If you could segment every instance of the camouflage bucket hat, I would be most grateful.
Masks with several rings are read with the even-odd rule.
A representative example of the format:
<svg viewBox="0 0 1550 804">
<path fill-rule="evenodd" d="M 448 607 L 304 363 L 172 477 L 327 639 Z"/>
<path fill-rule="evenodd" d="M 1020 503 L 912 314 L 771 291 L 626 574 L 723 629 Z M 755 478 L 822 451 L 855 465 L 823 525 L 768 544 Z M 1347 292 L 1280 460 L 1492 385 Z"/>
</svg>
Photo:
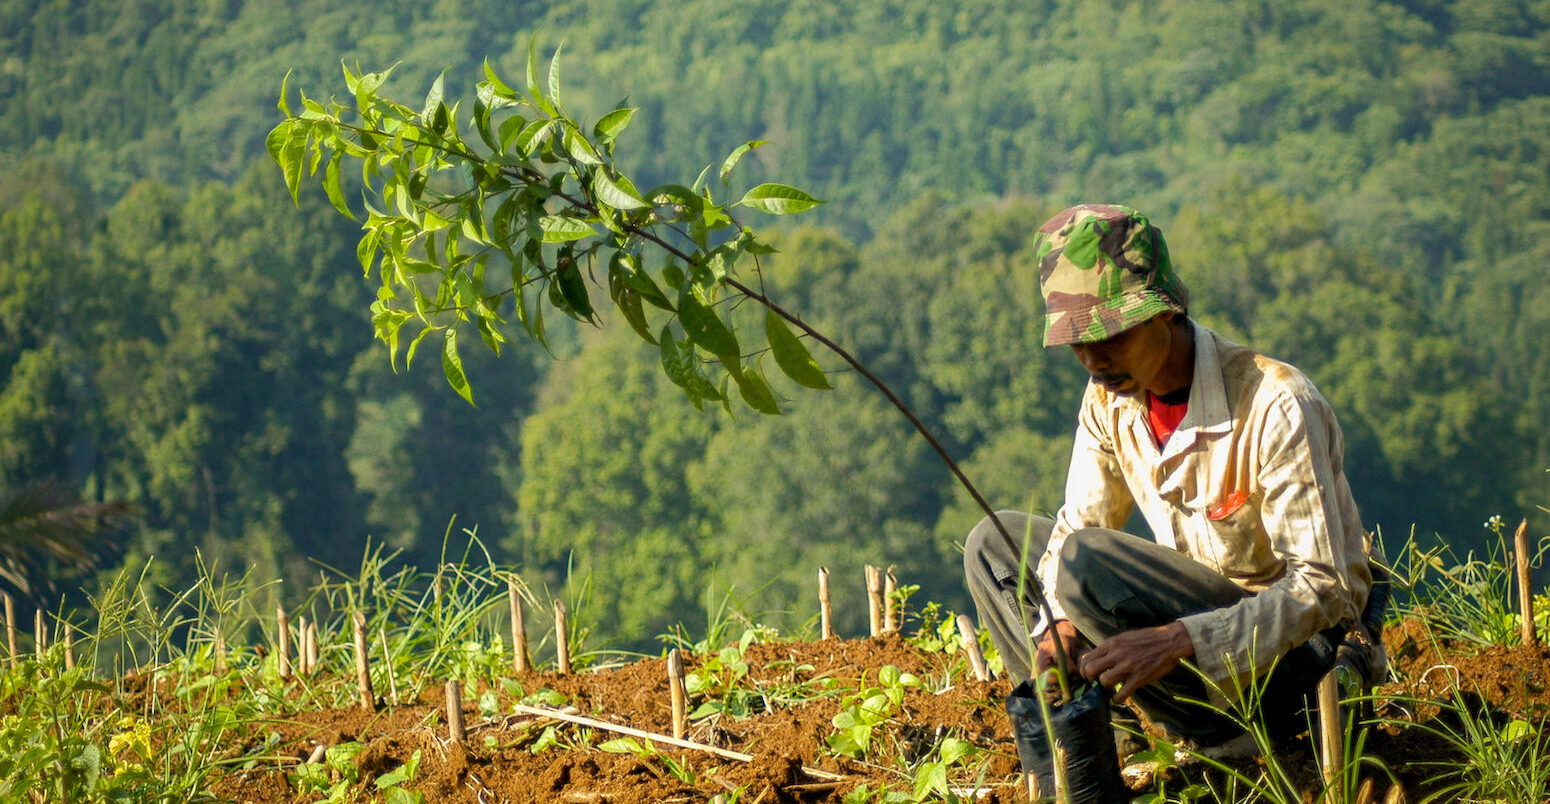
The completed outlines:
<svg viewBox="0 0 1550 804">
<path fill-rule="evenodd" d="M 1187 313 L 1188 289 L 1173 269 L 1163 234 L 1140 213 L 1125 206 L 1090 204 L 1071 207 L 1055 215 L 1037 231 L 1035 251 L 1040 271 L 1040 285 L 1047 312 L 1043 342 L 1046 347 L 1106 340 L 1165 311 Z"/>
</svg>

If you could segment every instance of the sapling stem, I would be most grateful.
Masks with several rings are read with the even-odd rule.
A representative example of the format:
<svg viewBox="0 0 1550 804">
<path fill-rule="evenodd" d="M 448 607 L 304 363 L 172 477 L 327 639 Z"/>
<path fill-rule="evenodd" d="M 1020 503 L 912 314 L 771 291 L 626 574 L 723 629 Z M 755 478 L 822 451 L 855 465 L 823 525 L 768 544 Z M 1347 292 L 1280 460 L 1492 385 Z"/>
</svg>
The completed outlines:
<svg viewBox="0 0 1550 804">
<path fill-rule="evenodd" d="M 567 613 L 565 603 L 561 600 L 554 600 L 554 621 L 556 640 L 556 652 L 557 672 L 562 675 L 567 675 L 571 673 L 571 661 L 568 640 L 568 634 Z"/>
<path fill-rule="evenodd" d="M 869 564 L 864 567 L 868 601 L 870 632 L 870 637 L 878 637 L 883 631 L 883 599 L 882 595 L 883 587 L 880 569 Z"/>
<path fill-rule="evenodd" d="M 685 686 L 685 674 L 680 649 L 674 648 L 669 652 L 667 662 L 667 672 L 670 691 L 673 738 L 683 739 L 687 729 L 687 694 Z"/>
<path fill-rule="evenodd" d="M 821 639 L 826 640 L 834 638 L 829 579 L 829 571 L 827 567 L 820 567 L 818 571 L 818 590 L 820 609 Z"/>
<path fill-rule="evenodd" d="M 376 711 L 375 697 L 370 676 L 369 643 L 367 632 L 367 621 L 364 612 L 356 611 L 352 618 L 355 655 L 355 663 L 360 706 L 367 711 Z"/>
<path fill-rule="evenodd" d="M 1522 643 L 1525 647 L 1533 647 L 1539 645 L 1534 618 L 1531 581 L 1529 543 L 1527 533 L 1527 518 L 1520 522 L 1514 536 L 1514 545 L 1520 614 L 1521 635 Z"/>
<path fill-rule="evenodd" d="M 277 606 L 277 665 L 279 677 L 283 680 L 289 680 L 292 674 L 290 657 L 291 643 L 288 615 L 283 606 Z"/>
<path fill-rule="evenodd" d="M 956 621 L 963 647 L 968 657 L 972 671 L 977 681 L 985 682 L 990 680 L 988 669 L 978 641 L 977 632 L 971 617 L 966 614 L 959 614 Z"/>
<path fill-rule="evenodd" d="M 884 609 L 883 628 L 884 632 L 893 632 L 899 630 L 898 604 L 895 598 L 897 587 L 897 579 L 893 568 L 891 565 L 884 574 L 884 582 L 883 595 Z"/>
<path fill-rule="evenodd" d="M 507 581 L 513 650 L 513 671 L 519 674 L 527 673 L 531 667 L 531 661 L 525 625 L 525 607 L 515 577 L 509 577 Z"/>
<path fill-rule="evenodd" d="M 446 682 L 445 691 L 447 716 L 450 741 L 461 746 L 464 742 L 466 734 L 463 716 L 460 683 L 455 679 L 451 679 Z"/>
</svg>

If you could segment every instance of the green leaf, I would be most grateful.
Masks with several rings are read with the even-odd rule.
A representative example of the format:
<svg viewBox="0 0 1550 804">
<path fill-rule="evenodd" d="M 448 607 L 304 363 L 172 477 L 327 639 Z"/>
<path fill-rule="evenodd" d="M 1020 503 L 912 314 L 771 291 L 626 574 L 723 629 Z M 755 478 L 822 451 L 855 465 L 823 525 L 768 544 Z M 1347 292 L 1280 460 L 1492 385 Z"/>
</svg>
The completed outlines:
<svg viewBox="0 0 1550 804">
<path fill-rule="evenodd" d="M 266 147 L 274 160 L 282 170 L 287 188 L 295 202 L 299 205 L 299 185 L 304 169 L 304 158 L 307 139 L 307 123 L 293 119 L 281 122 L 266 136 Z"/>
<path fill-rule="evenodd" d="M 550 61 L 548 79 L 549 99 L 552 105 L 554 114 L 559 114 L 562 107 L 560 88 L 560 71 L 559 60 L 563 46 L 563 42 L 555 51 Z"/>
<path fill-rule="evenodd" d="M 577 262 L 573 259 L 562 259 L 556 274 L 556 279 L 559 290 L 571 312 L 578 317 L 590 321 L 594 319 L 594 311 L 582 276 Z"/>
<path fill-rule="evenodd" d="M 576 241 L 596 234 L 596 230 L 585 221 L 572 217 L 560 215 L 545 215 L 540 220 L 540 226 L 542 233 L 542 240 L 546 243 L 556 243 Z"/>
<path fill-rule="evenodd" d="M 758 412 L 778 416 L 782 412 L 771 390 L 765 380 L 753 369 L 743 370 L 734 363 L 722 362 L 738 386 L 741 396 L 748 405 Z"/>
<path fill-rule="evenodd" d="M 399 787 L 391 787 L 383 790 L 383 798 L 384 804 L 425 804 L 426 798 L 424 794 L 418 791 L 409 791 Z"/>
<path fill-rule="evenodd" d="M 610 146 L 618 136 L 629 124 L 636 110 L 632 107 L 621 107 L 610 112 L 597 121 L 593 128 L 594 138 Z"/>
<path fill-rule="evenodd" d="M 724 161 L 719 174 L 720 180 L 724 183 L 728 182 L 733 171 L 745 155 L 750 151 L 766 144 L 766 141 L 758 140 L 751 140 L 733 150 Z"/>
<path fill-rule="evenodd" d="M 958 738 L 949 736 L 943 738 L 939 750 L 941 760 L 944 765 L 951 765 L 974 755 L 977 750 L 973 744 Z"/>
<path fill-rule="evenodd" d="M 832 388 L 821 368 L 798 337 L 792 331 L 781 317 L 772 310 L 766 310 L 766 335 L 774 357 L 782 372 L 800 385 L 820 390 Z"/>
<path fill-rule="evenodd" d="M 527 89 L 529 94 L 540 109 L 551 116 L 555 114 L 555 108 L 543 94 L 540 89 L 537 78 L 537 63 L 536 36 L 530 38 L 529 49 L 526 70 Z"/>
<path fill-rule="evenodd" d="M 573 125 L 565 125 L 564 143 L 566 150 L 576 161 L 586 165 L 599 166 L 603 165 L 603 160 L 589 141 Z"/>
<path fill-rule="evenodd" d="M 691 292 L 680 295 L 678 307 L 680 322 L 689 340 L 709 352 L 727 361 L 735 362 L 740 359 L 740 349 L 736 336 L 712 309 L 703 304 Z"/>
<path fill-rule="evenodd" d="M 291 73 L 289 69 L 282 79 L 282 84 L 277 104 L 277 109 L 287 118 L 293 117 L 288 100 L 288 83 Z M 349 74 L 347 69 L 346 73 L 347 79 Z"/>
<path fill-rule="evenodd" d="M 780 215 L 797 214 L 808 210 L 823 202 L 796 188 L 787 185 L 771 183 L 763 183 L 749 190 L 738 203 L 772 214 Z"/>
<path fill-rule="evenodd" d="M 435 78 L 427 94 L 421 115 L 422 122 L 429 122 L 436 118 L 439 113 L 443 113 L 444 84 L 445 70 Z"/>
<path fill-rule="evenodd" d="M 487 80 L 497 94 L 508 99 L 516 99 L 518 96 L 515 90 L 504 82 L 495 71 L 487 57 L 483 63 L 483 70 Z"/>
<path fill-rule="evenodd" d="M 326 165 L 325 172 L 324 187 L 330 201 L 339 212 L 346 217 L 355 220 L 355 216 L 348 207 L 341 189 L 339 173 L 344 153 L 336 150 Z"/>
<path fill-rule="evenodd" d="M 678 341 L 674 336 L 670 326 L 664 326 L 658 338 L 660 347 L 662 365 L 669 379 L 683 389 L 697 408 L 701 407 L 702 401 L 706 399 L 719 400 L 723 397 L 699 370 L 692 344 Z"/>
<path fill-rule="evenodd" d="M 598 750 L 610 753 L 627 753 L 639 756 L 648 753 L 641 743 L 630 737 L 622 737 L 603 742 L 597 746 Z"/>
<path fill-rule="evenodd" d="M 444 374 L 450 386 L 471 405 L 474 405 L 471 388 L 467 380 L 462 361 L 457 349 L 457 327 L 448 327 L 445 331 L 445 337 L 442 361 Z"/>
<path fill-rule="evenodd" d="M 599 169 L 593 173 L 592 185 L 593 191 L 599 201 L 611 207 L 627 211 L 634 210 L 647 209 L 651 206 L 638 196 L 631 188 L 627 188 L 616 182 L 610 177 L 605 169 Z"/>
</svg>

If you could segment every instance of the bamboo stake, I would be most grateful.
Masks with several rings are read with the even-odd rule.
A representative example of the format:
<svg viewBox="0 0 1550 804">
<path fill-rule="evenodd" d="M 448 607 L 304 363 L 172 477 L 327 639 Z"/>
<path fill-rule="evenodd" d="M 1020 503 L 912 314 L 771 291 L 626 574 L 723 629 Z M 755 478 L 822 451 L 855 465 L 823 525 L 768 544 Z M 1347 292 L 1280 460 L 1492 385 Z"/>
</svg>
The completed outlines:
<svg viewBox="0 0 1550 804">
<path fill-rule="evenodd" d="M 290 657 L 291 641 L 289 627 L 289 618 L 283 606 L 277 605 L 277 649 L 279 677 L 283 680 L 290 680 L 292 674 Z"/>
<path fill-rule="evenodd" d="M 899 624 L 897 601 L 895 599 L 895 593 L 897 589 L 897 579 L 893 568 L 891 565 L 886 571 L 884 578 L 884 621 L 883 628 L 884 632 L 894 632 L 898 630 Z"/>
<path fill-rule="evenodd" d="M 4 604 L 10 663 L 14 670 L 19 663 L 18 640 L 17 636 L 15 606 L 14 600 L 9 593 L 4 593 Z"/>
<path fill-rule="evenodd" d="M 309 623 L 307 627 L 307 645 L 308 657 L 307 662 L 308 666 L 307 673 L 310 677 L 316 672 L 320 663 L 319 629 L 315 621 Z"/>
<path fill-rule="evenodd" d="M 64 644 L 64 654 L 65 668 L 67 671 L 75 669 L 76 661 L 73 638 L 73 627 L 67 622 L 62 622 L 60 628 Z"/>
<path fill-rule="evenodd" d="M 449 736 L 452 742 L 460 745 L 464 743 L 466 736 L 463 716 L 460 684 L 457 680 L 453 679 L 446 682 L 445 690 Z"/>
<path fill-rule="evenodd" d="M 304 677 L 310 676 L 311 670 L 309 663 L 309 657 L 311 653 L 308 643 L 309 635 L 309 622 L 307 617 L 300 615 L 297 619 L 297 632 L 299 641 L 297 653 L 296 671 L 299 676 Z"/>
<path fill-rule="evenodd" d="M 960 614 L 957 618 L 957 624 L 963 647 L 968 656 L 972 671 L 977 681 L 985 682 L 990 680 L 989 671 L 979 645 L 977 632 L 971 618 L 966 614 Z"/>
<path fill-rule="evenodd" d="M 870 630 L 870 636 L 877 637 L 882 631 L 882 590 L 883 584 L 880 570 L 872 565 L 865 565 L 865 575 L 869 606 Z"/>
<path fill-rule="evenodd" d="M 1321 762 L 1326 790 L 1326 797 L 1320 800 L 1335 804 L 1345 804 L 1343 780 L 1344 762 L 1342 728 L 1339 700 L 1339 687 L 1336 669 L 1332 669 L 1319 680 L 1317 691 Z"/>
<path fill-rule="evenodd" d="M 376 710 L 375 698 L 370 677 L 369 642 L 368 643 L 366 615 L 358 610 L 353 617 L 353 630 L 356 672 L 359 697 L 361 708 L 371 712 Z"/>
<path fill-rule="evenodd" d="M 671 699 L 672 724 L 673 738 L 683 739 L 687 729 L 687 696 L 685 684 L 685 674 L 680 649 L 674 648 L 668 655 L 667 670 Z"/>
<path fill-rule="evenodd" d="M 751 755 L 641 730 L 621 725 L 554 710 L 515 703 L 510 706 L 514 712 L 565 721 L 592 728 L 631 736 L 664 745 L 703 752 L 726 759 L 742 762 L 750 762 L 755 758 Z M 800 772 L 817 779 L 828 781 L 842 781 L 845 777 L 817 769 L 801 766 Z"/>
<path fill-rule="evenodd" d="M 214 656 L 215 670 L 218 675 L 224 675 L 227 671 L 227 646 L 223 635 L 217 634 L 214 646 Z"/>
<path fill-rule="evenodd" d="M 557 672 L 562 675 L 567 675 L 571 673 L 571 664 L 568 640 L 567 613 L 565 603 L 561 600 L 554 600 L 554 619 L 556 639 L 557 667 Z"/>
<path fill-rule="evenodd" d="M 828 640 L 834 638 L 829 580 L 829 570 L 825 567 L 820 567 L 818 571 L 818 590 L 821 619 L 821 639 Z"/>
<path fill-rule="evenodd" d="M 531 668 L 531 660 L 525 626 L 525 608 L 514 576 L 508 580 L 508 594 L 511 624 L 513 651 L 513 671 L 519 674 L 527 673 Z"/>
<path fill-rule="evenodd" d="M 39 660 L 43 659 L 46 652 L 47 644 L 47 628 L 43 609 L 35 609 L 34 627 L 35 625 L 35 655 Z"/>
<path fill-rule="evenodd" d="M 390 688 L 390 698 L 394 706 L 398 706 L 400 702 L 396 685 L 396 680 L 390 651 L 385 632 L 385 628 L 380 628 L 379 635 L 384 655 L 384 665 L 386 670 Z"/>
<path fill-rule="evenodd" d="M 1529 545 L 1527 533 L 1527 521 L 1525 517 L 1520 523 L 1515 533 L 1514 540 L 1520 611 L 1522 644 L 1526 647 L 1534 647 L 1539 644 L 1533 614 Z"/>
</svg>

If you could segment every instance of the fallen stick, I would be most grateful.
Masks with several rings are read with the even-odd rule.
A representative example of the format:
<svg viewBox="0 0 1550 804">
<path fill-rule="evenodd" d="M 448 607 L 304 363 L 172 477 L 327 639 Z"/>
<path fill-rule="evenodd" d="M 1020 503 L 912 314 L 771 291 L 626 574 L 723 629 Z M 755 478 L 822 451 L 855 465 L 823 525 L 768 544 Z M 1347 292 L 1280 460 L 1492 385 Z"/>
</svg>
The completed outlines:
<svg viewBox="0 0 1550 804">
<path fill-rule="evenodd" d="M 568 714 L 554 710 L 514 703 L 511 707 L 513 711 L 565 721 L 597 729 L 626 735 L 665 745 L 708 753 L 722 758 L 742 762 L 750 762 L 755 758 L 751 755 L 641 730 L 577 715 Z M 830 781 L 840 781 L 847 777 L 800 765 L 802 772 L 816 779 Z"/>
<path fill-rule="evenodd" d="M 834 638 L 829 581 L 829 570 L 825 567 L 820 567 L 818 571 L 818 589 L 821 619 L 821 639 L 826 640 Z"/>
<path fill-rule="evenodd" d="M 565 603 L 561 600 L 554 600 L 554 620 L 556 639 L 556 652 L 557 672 L 562 675 L 567 675 L 571 673 L 571 664 L 568 641 L 567 613 Z"/>
<path fill-rule="evenodd" d="M 1522 644 L 1526 647 L 1538 646 L 1538 641 L 1533 614 L 1529 548 L 1527 533 L 1527 521 L 1525 517 L 1520 523 L 1515 533 L 1514 540 L 1521 626 Z"/>
<path fill-rule="evenodd" d="M 985 682 L 990 680 L 988 668 L 979 645 L 977 632 L 971 618 L 966 614 L 959 614 L 956 620 L 963 647 L 968 656 L 972 671 L 977 681 Z"/>
</svg>

